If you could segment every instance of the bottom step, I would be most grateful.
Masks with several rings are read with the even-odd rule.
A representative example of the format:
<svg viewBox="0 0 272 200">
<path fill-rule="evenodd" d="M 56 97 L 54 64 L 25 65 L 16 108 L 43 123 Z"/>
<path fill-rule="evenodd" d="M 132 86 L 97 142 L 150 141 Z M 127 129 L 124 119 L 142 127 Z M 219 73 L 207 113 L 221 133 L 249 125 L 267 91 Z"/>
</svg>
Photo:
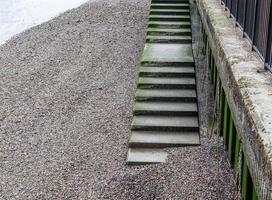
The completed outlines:
<svg viewBox="0 0 272 200">
<path fill-rule="evenodd" d="M 166 162 L 167 157 L 167 153 L 160 149 L 144 148 L 129 148 L 128 153 L 127 160 L 127 164 L 149 164 L 158 163 L 162 163 Z"/>
<path fill-rule="evenodd" d="M 133 131 L 129 141 L 129 146 L 132 147 L 148 147 L 152 148 L 163 147 L 179 146 L 190 145 L 198 145 L 200 144 L 199 133 L 197 132 L 173 132 L 153 131 Z"/>
</svg>

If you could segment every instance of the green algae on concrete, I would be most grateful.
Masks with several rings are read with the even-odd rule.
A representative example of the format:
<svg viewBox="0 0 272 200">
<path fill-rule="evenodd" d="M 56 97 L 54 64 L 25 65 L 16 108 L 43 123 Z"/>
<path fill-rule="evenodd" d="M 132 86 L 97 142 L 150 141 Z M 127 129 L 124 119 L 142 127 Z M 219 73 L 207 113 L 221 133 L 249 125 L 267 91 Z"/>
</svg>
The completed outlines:
<svg viewBox="0 0 272 200">
<path fill-rule="evenodd" d="M 150 35 L 186 35 L 191 36 L 191 30 L 190 28 L 178 29 L 168 28 L 170 29 L 164 28 L 149 27 L 151 28 L 147 28 L 147 34 Z"/>
<path fill-rule="evenodd" d="M 191 44 L 192 40 L 191 36 L 181 35 L 183 36 L 169 35 L 149 35 L 146 37 L 146 41 L 149 43 L 176 43 Z"/>
<path fill-rule="evenodd" d="M 154 112 L 174 112 L 172 113 L 184 112 L 188 113 L 189 112 L 192 114 L 196 115 L 197 113 L 197 104 L 194 102 L 136 102 L 133 111 L 135 113 L 140 113 L 138 112 L 144 113 L 142 112 L 147 112 L 147 113 L 151 111 Z"/>
<path fill-rule="evenodd" d="M 141 62 L 170 62 L 168 63 L 175 62 L 185 63 L 189 62 L 193 63 L 194 62 L 192 54 L 192 49 L 191 44 L 146 44 L 144 50 L 141 60 Z"/>
<path fill-rule="evenodd" d="M 184 28 L 191 28 L 191 26 L 190 22 L 185 22 L 187 21 L 183 22 L 184 21 L 179 22 L 173 21 L 175 22 L 168 21 L 170 22 L 166 21 L 149 21 L 148 23 L 148 27 L 166 28 L 175 28 L 179 29 Z"/>
<path fill-rule="evenodd" d="M 172 90 L 166 89 L 137 89 L 136 92 L 136 100 L 144 100 L 148 99 L 161 100 L 171 100 L 182 101 L 180 100 L 187 101 L 196 101 L 196 91 L 193 89 L 170 89 Z"/>
<path fill-rule="evenodd" d="M 183 73 L 189 73 L 194 74 L 195 72 L 194 68 L 192 67 L 140 67 L 139 70 L 141 72 L 158 73 L 178 73 L 176 74 Z"/>
<path fill-rule="evenodd" d="M 188 89 L 193 89 L 196 87 L 195 78 L 189 77 L 185 77 L 181 79 L 182 78 L 176 77 L 142 77 L 138 79 L 138 83 L 137 84 L 138 88 L 148 88 L 171 89 L 183 89 L 181 88 Z"/>
</svg>

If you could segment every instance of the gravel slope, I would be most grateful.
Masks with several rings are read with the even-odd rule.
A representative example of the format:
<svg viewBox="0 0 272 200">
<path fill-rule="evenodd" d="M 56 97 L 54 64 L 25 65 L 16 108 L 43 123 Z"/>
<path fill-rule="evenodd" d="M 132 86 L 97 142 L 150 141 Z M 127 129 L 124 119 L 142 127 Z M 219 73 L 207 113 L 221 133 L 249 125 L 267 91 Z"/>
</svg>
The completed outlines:
<svg viewBox="0 0 272 200">
<path fill-rule="evenodd" d="M 137 68 L 143 48 L 148 14 L 148 0 L 100 0 L 85 4 L 79 8 L 71 10 L 49 22 L 33 28 L 15 37 L 0 48 L 0 196 L 0 200 L 23 199 L 166 199 L 222 199 L 231 199 L 234 188 L 228 165 L 224 160 L 226 155 L 216 139 L 202 138 L 202 146 L 168 149 L 170 162 L 163 164 L 130 167 L 125 165 L 134 94 L 136 86 Z"/>
</svg>

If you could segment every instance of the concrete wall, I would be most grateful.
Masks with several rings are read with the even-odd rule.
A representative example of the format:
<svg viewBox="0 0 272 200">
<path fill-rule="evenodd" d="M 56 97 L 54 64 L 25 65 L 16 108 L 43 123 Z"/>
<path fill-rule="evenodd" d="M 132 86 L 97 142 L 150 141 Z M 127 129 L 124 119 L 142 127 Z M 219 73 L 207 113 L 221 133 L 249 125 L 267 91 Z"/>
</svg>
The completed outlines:
<svg viewBox="0 0 272 200">
<path fill-rule="evenodd" d="M 254 188 L 259 199 L 272 199 L 272 74 L 264 69 L 264 65 L 255 52 L 251 51 L 251 47 L 246 39 L 242 38 L 242 32 L 239 28 L 235 26 L 235 22 L 229 17 L 229 13 L 225 11 L 219 0 L 197 0 L 196 3 L 202 22 L 204 34 L 204 39 L 207 39 L 207 54 L 209 62 L 214 78 L 213 82 L 216 87 L 215 94 L 218 98 L 217 110 L 218 116 L 217 121 L 218 129 L 218 134 L 224 136 L 224 142 L 230 135 L 231 131 L 237 133 L 241 147 L 241 151 L 237 153 L 238 158 L 237 175 L 243 168 L 241 159 L 243 159 L 246 167 L 249 171 L 250 178 L 253 182 Z M 234 122 L 233 127 L 229 130 L 224 130 L 224 123 L 231 125 L 232 121 Z M 230 113 L 228 119 L 224 118 L 224 109 L 229 109 Z M 229 144 L 225 144 L 231 155 L 231 149 L 228 148 Z M 247 194 L 243 194 L 245 199 Z M 244 180 L 244 177 L 239 178 Z"/>
</svg>

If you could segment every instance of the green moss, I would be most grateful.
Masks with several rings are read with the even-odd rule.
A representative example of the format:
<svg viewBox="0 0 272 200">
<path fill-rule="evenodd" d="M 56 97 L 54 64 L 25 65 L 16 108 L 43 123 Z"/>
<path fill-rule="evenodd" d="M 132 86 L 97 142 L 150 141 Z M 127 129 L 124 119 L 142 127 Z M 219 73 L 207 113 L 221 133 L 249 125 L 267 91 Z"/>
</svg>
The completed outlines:
<svg viewBox="0 0 272 200">
<path fill-rule="evenodd" d="M 193 53 L 191 48 L 188 48 L 186 52 L 186 56 L 191 57 L 193 57 Z"/>
<path fill-rule="evenodd" d="M 238 80 L 239 87 L 242 88 L 247 88 L 251 86 L 251 82 L 250 81 L 247 77 L 243 76 Z"/>
</svg>

